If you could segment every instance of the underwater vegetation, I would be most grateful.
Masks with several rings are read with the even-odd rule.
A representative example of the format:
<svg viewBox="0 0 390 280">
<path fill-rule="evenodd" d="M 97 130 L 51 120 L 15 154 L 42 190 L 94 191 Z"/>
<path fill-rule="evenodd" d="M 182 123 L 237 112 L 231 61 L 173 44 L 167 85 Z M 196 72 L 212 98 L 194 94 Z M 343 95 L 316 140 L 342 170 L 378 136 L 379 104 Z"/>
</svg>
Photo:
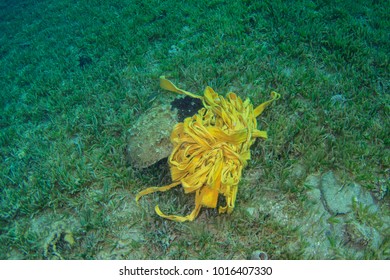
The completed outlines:
<svg viewBox="0 0 390 280">
<path fill-rule="evenodd" d="M 257 258 L 280 259 L 389 259 L 389 195 L 390 159 L 388 131 L 390 127 L 389 62 L 389 1 L 381 1 L 283 1 L 187 1 L 178 6 L 176 1 L 139 0 L 87 1 L 2 1 L 0 12 L 0 157 L 0 259 L 240 259 Z M 199 91 L 209 86 L 217 92 L 234 92 L 243 100 L 250 99 L 253 105 L 265 102 L 273 90 L 283 96 L 262 114 L 253 129 L 266 130 L 269 138 L 251 143 L 250 156 L 240 178 L 234 211 L 229 215 L 219 215 L 218 209 L 203 207 L 191 223 L 179 223 L 162 218 L 152 210 L 158 204 L 162 212 L 184 216 L 194 210 L 195 194 L 184 194 L 183 188 L 173 188 L 168 192 L 158 192 L 144 196 L 137 206 L 136 195 L 149 187 L 165 186 L 172 182 L 167 159 L 156 157 L 146 150 L 152 159 L 137 166 L 128 159 L 130 130 L 146 116 L 154 112 L 156 124 L 162 111 L 153 111 L 156 105 L 171 106 L 171 93 L 159 88 L 158 79 L 163 74 L 179 86 L 202 97 Z M 224 206 L 227 202 L 221 194 L 211 205 Z M 140 129 L 146 136 L 156 134 Z"/>
</svg>

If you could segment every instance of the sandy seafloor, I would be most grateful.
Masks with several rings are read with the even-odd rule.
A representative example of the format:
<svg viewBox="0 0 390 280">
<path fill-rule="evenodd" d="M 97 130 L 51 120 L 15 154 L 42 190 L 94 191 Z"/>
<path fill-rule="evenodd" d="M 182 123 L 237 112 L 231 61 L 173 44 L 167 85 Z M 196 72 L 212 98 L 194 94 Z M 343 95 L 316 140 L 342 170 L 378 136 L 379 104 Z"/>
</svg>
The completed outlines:
<svg viewBox="0 0 390 280">
<path fill-rule="evenodd" d="M 135 1 L 14 0 L 0 2 L 0 259 L 248 259 L 252 258 L 287 259 L 389 259 L 389 55 L 389 1 L 373 1 L 285 1 Z M 165 75 L 182 88 L 198 94 L 208 85 L 223 95 L 231 90 L 257 105 L 268 99 L 273 89 L 283 96 L 258 118 L 259 127 L 268 131 L 269 139 L 256 141 L 251 150 L 252 157 L 243 173 L 235 209 L 231 215 L 220 214 L 214 209 L 203 209 L 193 222 L 177 223 L 160 218 L 154 212 L 154 205 L 159 204 L 168 212 L 184 215 L 193 209 L 193 197 L 182 193 L 180 188 L 169 193 L 150 195 L 137 207 L 134 196 L 146 187 L 171 183 L 166 159 L 141 171 L 128 161 L 129 129 L 154 106 L 167 105 L 170 94 L 158 88 L 159 75 Z M 160 114 L 149 117 L 157 124 L 152 131 L 138 130 L 152 141 L 159 129 Z M 149 160 L 155 153 L 153 145 L 141 155 Z"/>
</svg>

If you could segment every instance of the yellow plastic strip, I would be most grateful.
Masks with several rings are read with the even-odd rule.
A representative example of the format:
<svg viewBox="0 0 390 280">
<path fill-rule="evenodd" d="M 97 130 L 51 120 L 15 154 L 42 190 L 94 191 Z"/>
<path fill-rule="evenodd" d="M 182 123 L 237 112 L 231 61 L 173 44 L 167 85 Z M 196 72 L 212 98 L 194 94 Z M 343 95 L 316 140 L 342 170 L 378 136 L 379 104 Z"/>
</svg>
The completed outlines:
<svg viewBox="0 0 390 280">
<path fill-rule="evenodd" d="M 192 221 L 197 217 L 199 213 L 202 206 L 201 203 L 203 195 L 204 194 L 201 194 L 199 190 L 196 192 L 195 203 L 195 207 L 193 211 L 188 215 L 187 216 L 169 215 L 164 214 L 160 209 L 158 205 L 156 205 L 155 210 L 155 211 L 160 217 L 179 222 Z"/>
<path fill-rule="evenodd" d="M 158 205 L 156 205 L 155 210 L 155 211 L 160 217 L 168 219 L 174 221 L 178 222 L 193 221 L 197 216 L 200 210 L 201 206 L 202 205 L 198 205 L 189 215 L 185 216 L 171 215 L 167 215 L 163 213 L 160 209 Z"/>
<path fill-rule="evenodd" d="M 268 132 L 264 131 L 255 130 L 252 135 L 252 137 L 258 137 L 266 139 L 268 138 L 267 133 Z"/>
<path fill-rule="evenodd" d="M 272 91 L 271 94 L 272 99 L 265 102 L 261 104 L 254 109 L 254 113 L 255 117 L 259 116 L 269 104 L 276 100 L 280 98 L 280 94 L 276 92 Z"/>
<path fill-rule="evenodd" d="M 187 95 L 194 98 L 201 99 L 203 100 L 203 97 L 196 95 L 184 90 L 180 89 L 173 84 L 172 82 L 167 79 L 165 79 L 165 76 L 160 76 L 160 87 L 169 91 Z"/>
<path fill-rule="evenodd" d="M 164 192 L 173 188 L 180 184 L 180 182 L 175 182 L 171 184 L 166 186 L 160 187 L 150 187 L 140 192 L 136 195 L 136 200 L 138 203 L 138 201 L 142 196 L 153 193 L 158 191 L 160 192 Z"/>
</svg>

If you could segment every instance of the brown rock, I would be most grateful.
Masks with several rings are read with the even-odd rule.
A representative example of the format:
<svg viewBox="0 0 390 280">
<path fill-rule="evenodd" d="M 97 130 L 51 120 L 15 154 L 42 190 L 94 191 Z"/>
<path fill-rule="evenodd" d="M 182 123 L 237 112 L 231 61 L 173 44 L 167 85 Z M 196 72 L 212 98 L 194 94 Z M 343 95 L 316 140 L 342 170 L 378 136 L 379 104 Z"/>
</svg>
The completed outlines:
<svg viewBox="0 0 390 280">
<path fill-rule="evenodd" d="M 127 158 L 132 167 L 139 168 L 145 168 L 155 163 L 160 160 L 169 156 L 172 150 L 172 145 L 170 141 L 170 135 L 173 128 L 178 122 L 177 110 L 171 110 L 171 105 L 161 104 L 152 108 L 138 119 L 129 131 L 129 137 L 127 149 Z"/>
</svg>

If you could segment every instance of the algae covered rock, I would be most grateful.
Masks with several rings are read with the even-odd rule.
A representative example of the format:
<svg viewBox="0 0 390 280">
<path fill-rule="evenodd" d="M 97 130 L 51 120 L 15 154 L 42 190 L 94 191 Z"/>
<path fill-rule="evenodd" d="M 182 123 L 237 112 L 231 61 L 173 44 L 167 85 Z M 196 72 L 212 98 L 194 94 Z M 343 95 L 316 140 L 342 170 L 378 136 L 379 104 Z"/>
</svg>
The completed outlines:
<svg viewBox="0 0 390 280">
<path fill-rule="evenodd" d="M 374 202 L 372 197 L 369 192 L 364 190 L 360 185 L 356 183 L 352 183 L 345 185 L 340 185 L 333 172 L 328 172 L 322 175 L 321 187 L 324 199 L 331 214 L 345 214 L 351 212 L 351 207 L 352 201 L 360 202 L 366 205 L 370 205 L 376 210 L 378 209 Z"/>
<path fill-rule="evenodd" d="M 173 127 L 178 121 L 177 110 L 172 110 L 171 105 L 166 105 L 162 104 L 152 108 L 138 119 L 130 129 L 129 134 L 127 150 L 127 158 L 132 167 L 139 168 L 144 168 L 149 166 L 164 158 L 168 157 L 171 152 L 173 146 L 170 142 L 170 135 Z"/>
<path fill-rule="evenodd" d="M 177 123 L 182 122 L 185 118 L 193 115 L 202 107 L 202 103 L 189 97 L 180 97 L 180 96 L 169 103 L 156 105 L 142 115 L 138 119 L 129 130 L 128 145 L 127 144 L 126 155 L 127 159 L 131 166 L 135 168 L 145 168 L 152 165 L 160 160 L 168 157 L 172 151 L 173 146 L 170 141 L 170 135 L 174 127 Z"/>
</svg>

